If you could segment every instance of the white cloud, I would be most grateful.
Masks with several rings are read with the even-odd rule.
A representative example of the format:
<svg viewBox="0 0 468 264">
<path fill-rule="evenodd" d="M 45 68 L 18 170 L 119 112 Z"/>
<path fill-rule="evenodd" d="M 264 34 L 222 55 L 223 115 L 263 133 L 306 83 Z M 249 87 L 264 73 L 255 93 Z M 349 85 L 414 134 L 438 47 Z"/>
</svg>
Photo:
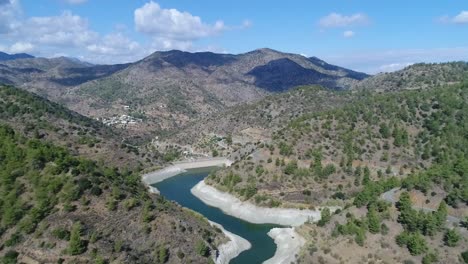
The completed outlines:
<svg viewBox="0 0 468 264">
<path fill-rule="evenodd" d="M 447 15 L 442 16 L 437 19 L 438 22 L 442 23 L 446 23 L 446 24 L 450 23 L 457 24 L 468 24 L 468 11 L 462 11 L 457 15 L 452 17 Z"/>
<path fill-rule="evenodd" d="M 351 38 L 354 37 L 355 33 L 354 31 L 348 30 L 343 32 L 343 37 L 347 38 Z"/>
<path fill-rule="evenodd" d="M 186 40 L 179 40 L 162 37 L 154 37 L 153 40 L 152 45 L 152 49 L 157 50 L 170 50 L 174 49 L 186 51 L 191 51 L 195 49 L 192 41 Z"/>
<path fill-rule="evenodd" d="M 468 22 L 468 11 L 462 11 L 462 12 L 453 18 L 453 22 L 459 24 L 467 24 Z"/>
<path fill-rule="evenodd" d="M 27 38 L 30 38 L 42 44 L 58 46 L 72 46 L 79 47 L 94 42 L 98 39 L 99 34 L 89 29 L 88 22 L 87 20 L 77 15 L 72 14 L 70 11 L 64 11 L 60 16 L 40 17 L 33 17 L 27 20 L 21 29 L 21 35 Z"/>
<path fill-rule="evenodd" d="M 0 34 L 7 34 L 12 32 L 16 30 L 20 25 L 19 16 L 21 16 L 21 9 L 18 0 L 0 0 Z"/>
<path fill-rule="evenodd" d="M 86 47 L 89 52 L 107 55 L 113 55 L 130 54 L 138 51 L 142 47 L 136 42 L 131 40 L 119 32 L 115 33 L 112 33 L 105 36 L 97 43 L 90 44 Z"/>
<path fill-rule="evenodd" d="M 387 71 L 391 69 L 397 69 L 398 67 L 402 67 L 411 62 L 418 63 L 422 62 L 427 63 L 457 61 L 468 61 L 468 46 L 462 46 L 460 47 L 424 49 L 409 49 L 387 50 L 365 51 L 356 51 L 340 54 L 337 53 L 320 55 L 321 58 L 330 63 L 338 65 L 352 69 L 369 73 L 377 73 L 383 71 Z"/>
<path fill-rule="evenodd" d="M 67 2 L 69 4 L 75 5 L 80 4 L 82 4 L 88 1 L 86 0 L 65 0 L 65 2 Z"/>
<path fill-rule="evenodd" d="M 134 11 L 135 30 L 150 36 L 150 41 L 137 42 L 128 36 L 128 29 L 126 25 L 115 25 L 113 32 L 105 35 L 98 33 L 91 28 L 87 19 L 69 11 L 64 11 L 60 14 L 53 16 L 24 17 L 18 0 L 0 0 L 0 50 L 11 53 L 22 52 L 32 53 L 37 56 L 50 57 L 60 54 L 66 54 L 95 63 L 121 63 L 134 61 L 148 55 L 156 50 L 178 49 L 191 51 L 214 50 L 220 51 L 224 49 L 206 44 L 200 46 L 195 42 L 201 39 L 214 36 L 228 30 L 235 30 L 250 27 L 252 23 L 248 20 L 237 26 L 227 26 L 220 20 L 213 23 L 207 23 L 199 17 L 186 12 L 182 12 L 175 9 L 163 9 L 156 3 L 152 1 L 142 6 Z M 72 4 L 77 4 L 87 2 L 84 0 L 58 0 Z"/>
<path fill-rule="evenodd" d="M 347 16 L 348 15 L 344 15 L 337 13 L 332 13 L 322 18 L 321 18 L 319 22 L 319 25 L 324 28 L 342 27 L 346 27 L 358 25 L 364 25 L 368 23 L 369 23 L 369 19 L 366 15 L 362 13 L 358 13 Z"/>
<path fill-rule="evenodd" d="M 16 42 L 9 48 L 9 52 L 12 53 L 27 53 L 33 51 L 35 47 L 31 43 L 27 42 Z"/>
<path fill-rule="evenodd" d="M 138 43 L 125 36 L 123 32 L 119 31 L 119 27 L 112 33 L 102 36 L 90 28 L 88 21 L 84 18 L 74 14 L 69 11 L 64 11 L 59 16 L 36 17 L 32 17 L 21 20 L 17 18 L 18 25 L 13 32 L 0 32 L 0 50 L 11 53 L 28 52 L 35 52 L 35 55 L 49 57 L 53 57 L 59 54 L 68 54 L 82 58 L 85 58 L 92 62 L 99 63 L 119 63 L 133 61 L 147 55 L 150 51 L 144 48 Z"/>
<path fill-rule="evenodd" d="M 203 22 L 200 17 L 191 14 L 187 12 L 182 12 L 175 9 L 164 9 L 154 2 L 152 1 L 135 10 L 134 15 L 135 26 L 137 31 L 154 36 L 167 38 L 173 40 L 181 40 L 183 41 L 194 40 L 218 34 L 219 33 L 226 29 L 224 22 L 220 20 L 211 25 Z"/>
<path fill-rule="evenodd" d="M 401 62 L 399 63 L 393 63 L 381 65 L 379 68 L 379 72 L 391 72 L 399 70 L 411 65 L 415 63 L 409 62 Z"/>
</svg>

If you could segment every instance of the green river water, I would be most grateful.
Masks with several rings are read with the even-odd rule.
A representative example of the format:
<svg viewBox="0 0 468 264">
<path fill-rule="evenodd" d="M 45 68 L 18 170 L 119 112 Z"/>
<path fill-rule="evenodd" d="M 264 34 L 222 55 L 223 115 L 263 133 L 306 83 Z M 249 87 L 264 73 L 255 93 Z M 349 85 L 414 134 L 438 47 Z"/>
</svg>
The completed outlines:
<svg viewBox="0 0 468 264">
<path fill-rule="evenodd" d="M 251 243 L 252 248 L 243 252 L 229 263 L 233 264 L 253 264 L 260 263 L 272 257 L 277 249 L 272 238 L 267 235 L 270 229 L 279 226 L 267 224 L 253 224 L 223 213 L 220 209 L 208 206 L 190 193 L 191 188 L 206 177 L 214 168 L 198 169 L 190 170 L 185 173 L 172 177 L 154 185 L 159 190 L 162 195 L 168 199 L 176 202 L 185 207 L 198 212 L 210 220 L 222 225 L 225 229 L 246 239 Z"/>
</svg>

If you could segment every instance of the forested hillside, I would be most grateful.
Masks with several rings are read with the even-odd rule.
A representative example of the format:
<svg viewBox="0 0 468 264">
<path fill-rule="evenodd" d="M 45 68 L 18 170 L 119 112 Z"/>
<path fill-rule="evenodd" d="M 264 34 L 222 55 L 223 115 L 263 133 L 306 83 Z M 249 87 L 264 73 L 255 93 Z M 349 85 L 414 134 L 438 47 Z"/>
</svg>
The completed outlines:
<svg viewBox="0 0 468 264">
<path fill-rule="evenodd" d="M 210 176 L 206 182 L 243 199 L 264 206 L 274 207 L 281 206 L 314 207 L 322 205 L 341 205 L 346 209 L 334 215 L 323 210 L 319 226 L 309 225 L 302 229 L 310 242 L 311 251 L 304 253 L 303 260 L 305 264 L 312 259 L 321 262 L 356 262 L 362 258 L 369 261 L 402 262 L 405 258 L 422 261 L 424 255 L 424 263 L 436 263 L 439 259 L 457 261 L 466 249 L 466 229 L 459 226 L 468 214 L 468 84 L 463 84 L 381 94 L 363 91 L 355 95 L 353 103 L 327 111 L 309 113 L 293 120 L 282 129 L 275 131 L 271 141 L 259 143 L 256 150 L 236 162 L 230 167 Z M 357 255 L 344 253 L 348 246 L 361 253 Z M 347 246 L 341 236 L 353 238 Z M 386 199 L 379 200 L 384 193 L 392 190 L 397 190 L 385 194 Z M 400 247 L 409 248 L 399 255 Z M 383 253 L 387 250 L 393 250 L 394 254 Z M 390 204 L 399 200 L 395 208 Z M 375 248 L 374 243 L 379 243 L 382 247 Z M 431 214 L 431 210 L 440 212 Z"/>
<path fill-rule="evenodd" d="M 29 138 L 46 139 L 60 145 L 70 148 L 74 153 L 78 154 L 85 155 L 96 160 L 113 164 L 125 164 L 131 166 L 145 165 L 149 166 L 158 160 L 157 154 L 152 156 L 146 155 L 145 149 L 140 149 L 140 151 L 125 140 L 126 136 L 125 131 L 110 128 L 105 126 L 100 122 L 81 115 L 62 106 L 25 91 L 9 86 L 0 86 L 0 121 L 4 122 L 15 128 Z"/>
<path fill-rule="evenodd" d="M 36 261 L 40 263 L 107 263 L 115 261 L 129 263 L 198 263 L 208 261 L 208 253 L 200 255 L 196 250 L 195 244 L 203 246 L 214 254 L 216 248 L 224 239 L 220 231 L 211 227 L 205 219 L 155 195 L 150 195 L 139 179 L 142 165 L 152 164 L 151 160 L 142 158 L 138 150 L 119 141 L 119 134 L 94 121 L 34 95 L 11 87 L 0 87 L 0 253 L 1 263 L 28 263 Z"/>
<path fill-rule="evenodd" d="M 375 75 L 370 78 L 365 79 L 353 86 L 353 89 L 364 89 L 382 91 L 395 91 L 407 89 L 424 89 L 444 85 L 459 83 L 467 80 L 468 76 L 468 63 L 461 61 L 459 62 L 437 63 L 417 63 L 398 71 L 386 73 L 382 73 Z"/>
</svg>

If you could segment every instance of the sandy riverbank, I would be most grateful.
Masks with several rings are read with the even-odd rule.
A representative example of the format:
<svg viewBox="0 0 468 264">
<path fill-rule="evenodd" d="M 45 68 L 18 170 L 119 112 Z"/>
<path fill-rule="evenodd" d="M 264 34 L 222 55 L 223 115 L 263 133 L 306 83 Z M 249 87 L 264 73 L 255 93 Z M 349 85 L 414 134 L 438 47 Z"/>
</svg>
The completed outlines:
<svg viewBox="0 0 468 264">
<path fill-rule="evenodd" d="M 259 224 L 265 224 L 267 223 L 288 226 L 298 226 L 308 221 L 314 222 L 319 220 L 321 216 L 320 210 L 306 210 L 282 208 L 271 208 L 259 207 L 248 202 L 244 202 L 230 194 L 222 192 L 213 187 L 208 185 L 203 180 L 191 189 L 192 194 L 208 205 L 219 208 L 225 213 L 249 222 Z M 329 208 L 333 211 L 338 208 Z"/>
<path fill-rule="evenodd" d="M 305 239 L 295 232 L 294 228 L 272 228 L 268 233 L 269 236 L 273 238 L 277 247 L 276 251 L 274 256 L 263 263 L 264 264 L 289 264 L 295 262 L 296 256 L 299 252 L 301 248 L 305 243 Z"/>
<path fill-rule="evenodd" d="M 222 230 L 226 237 L 228 237 L 230 241 L 226 243 L 219 246 L 218 249 L 218 255 L 214 262 L 217 264 L 227 264 L 236 257 L 242 252 L 251 248 L 251 245 L 249 241 L 224 229 L 221 225 L 211 221 L 208 222 L 212 225 Z"/>
<path fill-rule="evenodd" d="M 174 164 L 163 169 L 148 173 L 142 176 L 142 180 L 149 188 L 151 193 L 159 193 L 156 187 L 151 187 L 150 185 L 163 181 L 169 178 L 185 172 L 188 169 L 192 169 L 208 167 L 213 167 L 220 166 L 218 167 L 226 166 L 230 166 L 233 162 L 226 158 L 212 158 L 208 159 L 198 160 L 178 162 Z"/>
</svg>

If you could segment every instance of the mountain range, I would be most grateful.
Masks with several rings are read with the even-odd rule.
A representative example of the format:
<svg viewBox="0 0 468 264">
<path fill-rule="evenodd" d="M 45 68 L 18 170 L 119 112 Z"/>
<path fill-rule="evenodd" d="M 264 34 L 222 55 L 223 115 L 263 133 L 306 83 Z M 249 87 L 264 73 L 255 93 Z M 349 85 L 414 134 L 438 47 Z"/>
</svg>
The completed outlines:
<svg viewBox="0 0 468 264">
<path fill-rule="evenodd" d="M 280 52 L 270 49 L 259 49 L 238 55 L 205 52 L 191 53 L 174 50 L 154 53 L 143 59 L 133 63 L 113 65 L 94 65 L 65 57 L 48 59 L 44 58 L 28 58 L 4 61 L 0 61 L 0 82 L 17 86 L 63 104 L 78 113 L 96 118 L 105 119 L 126 114 L 137 113 L 147 121 L 145 127 L 134 129 L 137 135 L 148 135 L 153 132 L 173 129 L 182 126 L 192 119 L 218 112 L 222 109 L 242 103 L 256 101 L 270 94 L 285 91 L 299 85 L 317 84 L 335 90 L 346 90 L 370 75 L 329 64 L 315 57 L 308 58 L 301 55 Z"/>
<path fill-rule="evenodd" d="M 206 178 L 207 184 L 260 207 L 312 208 L 323 207 L 319 223 L 307 223 L 294 230 L 307 241 L 297 256 L 297 263 L 357 263 L 367 259 L 369 263 L 435 263 L 438 259 L 447 263 L 456 263 L 466 256 L 466 216 L 468 211 L 467 110 L 468 64 L 464 62 L 411 65 L 399 71 L 371 76 L 329 64 L 317 58 L 279 52 L 269 49 L 261 49 L 239 55 L 174 51 L 157 52 L 135 63 L 111 65 L 96 65 L 65 57 L 47 59 L 21 55 L 25 57 L 0 61 L 0 82 L 10 85 L 0 85 L 0 165 L 0 203 L 0 253 L 7 250 L 0 262 L 12 259 L 27 263 L 31 259 L 46 263 L 71 262 L 75 255 L 87 262 L 164 263 L 205 263 L 207 255 L 198 251 L 198 244 L 214 253 L 225 237 L 202 218 L 156 195 L 149 195 L 139 180 L 144 168 L 149 171 L 176 160 L 210 156 L 223 156 L 233 161 L 232 166 L 223 168 Z M 325 207 L 331 205 L 343 208 L 332 213 Z"/>
</svg>

